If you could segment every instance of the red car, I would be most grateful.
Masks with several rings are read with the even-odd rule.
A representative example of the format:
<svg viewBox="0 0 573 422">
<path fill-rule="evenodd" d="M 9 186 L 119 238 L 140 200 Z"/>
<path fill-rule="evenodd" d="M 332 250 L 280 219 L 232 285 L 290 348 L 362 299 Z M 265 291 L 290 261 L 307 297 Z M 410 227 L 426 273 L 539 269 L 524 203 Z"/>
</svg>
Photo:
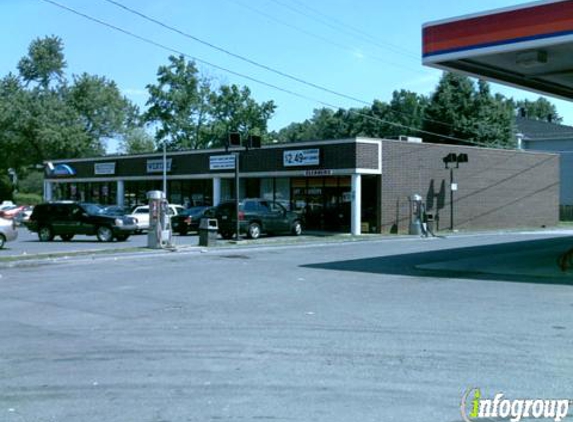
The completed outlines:
<svg viewBox="0 0 573 422">
<path fill-rule="evenodd" d="M 25 209 L 25 206 L 17 206 L 15 205 L 10 207 L 6 208 L 1 211 L 0 212 L 0 217 L 7 219 L 12 219 L 20 212 Z"/>
</svg>

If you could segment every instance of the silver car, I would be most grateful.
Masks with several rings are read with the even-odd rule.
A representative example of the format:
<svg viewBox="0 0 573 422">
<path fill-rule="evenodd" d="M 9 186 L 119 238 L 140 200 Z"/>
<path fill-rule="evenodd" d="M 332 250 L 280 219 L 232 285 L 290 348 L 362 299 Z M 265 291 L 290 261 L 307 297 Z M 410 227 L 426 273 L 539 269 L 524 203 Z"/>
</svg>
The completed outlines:
<svg viewBox="0 0 573 422">
<path fill-rule="evenodd" d="M 18 237 L 18 233 L 16 228 L 16 224 L 14 220 L 8 220 L 0 217 L 0 249 L 4 247 L 4 244 L 8 241 L 13 241 Z"/>
</svg>

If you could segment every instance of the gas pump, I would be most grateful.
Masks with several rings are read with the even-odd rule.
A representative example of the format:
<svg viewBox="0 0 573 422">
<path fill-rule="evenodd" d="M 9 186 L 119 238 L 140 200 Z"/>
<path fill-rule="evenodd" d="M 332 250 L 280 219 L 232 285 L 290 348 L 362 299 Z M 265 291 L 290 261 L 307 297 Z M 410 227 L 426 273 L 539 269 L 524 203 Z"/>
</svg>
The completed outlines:
<svg viewBox="0 0 573 422">
<path fill-rule="evenodd" d="M 423 204 L 422 197 L 418 194 L 414 194 L 409 197 L 410 205 L 410 216 L 409 235 L 419 235 L 426 234 L 423 225 Z"/>
<path fill-rule="evenodd" d="M 172 234 L 168 203 L 165 198 L 165 194 L 161 191 L 150 191 L 147 195 L 149 202 L 149 219 L 148 242 L 148 248 L 155 249 L 168 248 L 172 247 Z"/>
<path fill-rule="evenodd" d="M 429 227 L 428 222 L 431 216 L 426 213 L 426 206 L 421 196 L 417 194 L 409 196 L 410 204 L 410 218 L 409 235 L 420 235 L 426 237 L 430 236 L 435 236 L 431 228 Z"/>
</svg>

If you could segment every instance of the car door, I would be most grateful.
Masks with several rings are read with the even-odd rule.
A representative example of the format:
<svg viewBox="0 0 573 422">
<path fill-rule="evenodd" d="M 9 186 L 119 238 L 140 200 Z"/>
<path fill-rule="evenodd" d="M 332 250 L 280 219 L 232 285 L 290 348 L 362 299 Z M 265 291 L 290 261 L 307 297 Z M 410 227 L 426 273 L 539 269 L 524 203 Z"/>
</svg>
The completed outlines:
<svg viewBox="0 0 573 422">
<path fill-rule="evenodd" d="M 269 202 L 265 200 L 260 201 L 252 201 L 252 206 L 255 208 L 252 219 L 258 219 L 261 221 L 264 232 L 274 232 L 275 223 L 269 206 Z"/>
<path fill-rule="evenodd" d="M 83 234 L 88 235 L 95 234 L 97 228 L 94 217 L 90 217 L 86 210 L 82 206 L 76 205 L 72 211 L 73 219 L 76 224 L 76 231 L 72 234 Z"/>
<path fill-rule="evenodd" d="M 289 222 L 286 209 L 280 204 L 276 202 L 273 201 L 269 202 L 270 213 L 273 223 L 273 232 L 286 232 L 290 231 Z"/>
<path fill-rule="evenodd" d="M 71 206 L 67 204 L 54 204 L 50 210 L 50 214 L 48 219 L 54 235 L 67 234 L 69 233 L 69 217 L 71 209 Z"/>
</svg>

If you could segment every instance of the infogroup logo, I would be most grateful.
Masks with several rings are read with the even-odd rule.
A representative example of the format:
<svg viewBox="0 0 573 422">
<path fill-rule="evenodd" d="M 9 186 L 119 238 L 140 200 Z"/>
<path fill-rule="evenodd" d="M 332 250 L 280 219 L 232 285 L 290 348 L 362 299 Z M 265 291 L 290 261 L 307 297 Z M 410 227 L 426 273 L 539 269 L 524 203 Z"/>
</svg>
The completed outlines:
<svg viewBox="0 0 573 422">
<path fill-rule="evenodd" d="M 556 422 L 562 421 L 568 414 L 571 400 L 567 399 L 516 399 L 512 400 L 505 398 L 503 393 L 498 393 L 494 395 L 493 399 L 483 398 L 480 388 L 471 388 L 464 393 L 461 403 L 461 413 L 462 417 L 465 422 L 473 422 L 478 421 L 483 418 L 493 418 L 508 419 L 512 422 L 519 422 L 523 418 L 546 419 L 551 419 Z"/>
</svg>

